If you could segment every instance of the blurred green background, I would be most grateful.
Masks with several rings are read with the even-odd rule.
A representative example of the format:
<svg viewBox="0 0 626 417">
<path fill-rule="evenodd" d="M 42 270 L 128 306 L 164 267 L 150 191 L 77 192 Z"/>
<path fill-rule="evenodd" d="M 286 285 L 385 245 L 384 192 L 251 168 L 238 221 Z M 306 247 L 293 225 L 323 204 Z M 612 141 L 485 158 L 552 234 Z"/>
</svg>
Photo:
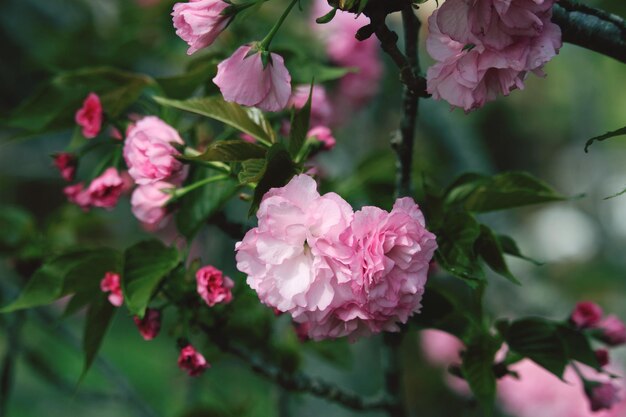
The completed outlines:
<svg viewBox="0 0 626 417">
<path fill-rule="evenodd" d="M 564 194 L 585 196 L 566 202 L 485 216 L 481 220 L 516 239 L 525 253 L 547 263 L 541 267 L 511 259 L 512 266 L 525 285 L 517 288 L 500 279 L 493 279 L 486 299 L 493 316 L 510 318 L 526 315 L 565 318 L 576 301 L 586 299 L 597 301 L 607 310 L 626 318 L 626 257 L 622 256 L 626 241 L 626 196 L 604 199 L 626 188 L 626 141 L 619 138 L 592 146 L 587 155 L 583 150 L 586 139 L 626 125 L 626 67 L 618 61 L 566 44 L 558 57 L 546 66 L 546 79 L 529 76 L 525 88 L 467 115 L 443 102 L 421 100 L 417 137 L 415 179 L 426 175 L 443 186 L 463 172 L 497 173 L 506 170 L 526 170 L 547 181 Z M 0 317 L 0 358 L 10 358 L 14 366 L 14 381 L 6 415 L 11 417 L 72 416 L 98 417 L 119 416 L 207 417 L 212 416 L 327 416 L 378 415 L 351 412 L 307 395 L 287 394 L 251 372 L 243 363 L 201 345 L 214 366 L 201 378 L 189 378 L 176 367 L 176 342 L 166 334 L 176 318 L 167 316 L 162 335 L 148 343 L 141 339 L 130 317 L 118 316 L 103 345 L 100 358 L 83 383 L 77 386 L 82 362 L 80 347 L 82 315 L 60 320 L 61 306 Z M 159 76 L 180 74 L 190 61 L 183 41 L 176 37 L 171 24 L 171 0 L 144 7 L 131 0 L 1 0 L 0 27 L 0 116 L 5 117 L 49 78 L 60 71 L 102 65 Z M 17 136 L 14 130 L 3 128 L 0 132 L 0 204 L 23 207 L 34 214 L 40 234 L 61 244 L 104 244 L 124 247 L 146 235 L 130 213 L 127 198 L 111 212 L 96 211 L 86 214 L 66 204 L 62 192 L 63 183 L 51 163 L 50 153 L 63 149 L 72 134 L 70 130 L 35 136 Z M 401 118 L 398 76 L 394 66 L 385 57 L 386 73 L 378 97 L 336 132 L 338 147 L 319 158 L 325 175 L 324 188 L 339 193 L 356 207 L 372 203 L 389 209 L 392 202 L 395 160 L 388 143 Z M 309 341 L 301 347 L 303 369 L 356 392 L 373 396 L 382 384 L 380 339 L 376 337 L 350 345 L 341 342 L 328 345 L 326 354 Z M 407 400 L 412 410 L 422 417 L 471 415 L 466 400 L 448 391 L 441 379 L 443 371 L 422 363 L 417 334 L 411 332 L 403 346 Z M 234 268 L 233 241 L 216 229 L 206 228 L 197 239 L 196 248 L 203 261 L 221 267 L 242 286 L 245 279 Z M 282 2 L 273 0 L 260 13 L 236 26 L 233 31 L 247 39 L 261 38 Z M 3 258 L 0 267 L 2 304 L 13 298 L 22 284 L 10 258 Z M 587 2 L 625 16 L 626 4 L 614 1 Z M 221 43 L 230 51 L 238 44 L 236 38 L 225 33 Z M 430 1 L 419 11 L 423 21 L 434 5 Z M 289 328 L 288 318 L 276 318 L 277 329 Z M 287 22 L 297 30 L 303 15 Z M 240 202 L 233 202 L 232 212 L 241 212 Z M 423 68 L 431 61 L 422 49 Z"/>
</svg>

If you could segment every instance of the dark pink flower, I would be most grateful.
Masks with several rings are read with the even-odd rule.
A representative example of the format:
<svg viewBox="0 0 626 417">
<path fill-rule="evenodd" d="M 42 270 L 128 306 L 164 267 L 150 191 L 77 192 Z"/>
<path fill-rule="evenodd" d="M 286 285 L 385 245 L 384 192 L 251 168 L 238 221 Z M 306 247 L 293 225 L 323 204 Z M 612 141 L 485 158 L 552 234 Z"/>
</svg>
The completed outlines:
<svg viewBox="0 0 626 417">
<path fill-rule="evenodd" d="M 54 155 L 54 163 L 61 175 L 64 180 L 70 182 L 74 180 L 75 175 L 77 167 L 77 159 L 74 154 L 65 152 L 61 152 Z"/>
<path fill-rule="evenodd" d="M 126 183 L 115 168 L 110 167 L 101 175 L 92 181 L 87 190 L 92 206 L 110 209 L 116 205 L 121 195 L 126 188 Z"/>
<path fill-rule="evenodd" d="M 90 197 L 89 193 L 84 188 L 84 183 L 78 183 L 66 187 L 62 190 L 70 202 L 77 205 L 83 209 L 84 211 L 88 211 L 92 203 Z"/>
<path fill-rule="evenodd" d="M 196 351 L 195 347 L 188 345 L 182 348 L 178 359 L 178 366 L 183 370 L 187 372 L 189 376 L 198 376 L 204 372 L 210 366 L 206 360 L 203 355 Z"/>
<path fill-rule="evenodd" d="M 159 310 L 147 308 L 144 316 L 141 320 L 138 316 L 134 316 L 133 319 L 142 337 L 147 341 L 154 339 L 159 333 L 161 326 L 161 314 Z"/>
<path fill-rule="evenodd" d="M 570 321 L 578 328 L 586 328 L 595 326 L 601 319 L 603 315 L 603 312 L 600 306 L 592 302 L 587 301 L 583 301 L 576 304 L 575 308 L 570 317 Z"/>
<path fill-rule="evenodd" d="M 78 125 L 82 127 L 82 133 L 84 137 L 89 139 L 96 137 L 99 133 L 101 128 L 103 116 L 103 109 L 99 97 L 94 93 L 90 93 L 85 100 L 82 107 L 77 112 L 75 116 L 75 120 Z"/>
<path fill-rule="evenodd" d="M 600 337 L 602 341 L 611 346 L 618 346 L 626 343 L 626 326 L 617 316 L 613 315 L 609 315 L 599 323 L 596 327 L 602 330 Z"/>
<path fill-rule="evenodd" d="M 228 277 L 224 276 L 223 272 L 212 266 L 206 266 L 199 269 L 196 274 L 197 290 L 202 299 L 211 307 L 219 303 L 229 303 L 232 299 L 232 295 L 231 290 L 234 285 L 233 281 Z"/>
<path fill-rule="evenodd" d="M 308 131 L 307 138 L 313 138 L 321 143 L 324 150 L 330 150 L 336 146 L 336 140 L 333 135 L 331 130 L 325 126 L 317 126 Z"/>
<path fill-rule="evenodd" d="M 189 44 L 189 48 L 186 54 L 190 55 L 212 44 L 220 33 L 227 27 L 231 18 L 222 13 L 229 7 L 229 3 L 222 0 L 192 0 L 189 2 L 175 4 L 172 13 L 174 26 L 179 37 Z"/>
<path fill-rule="evenodd" d="M 266 111 L 275 112 L 285 109 L 291 95 L 291 77 L 280 55 L 273 53 L 269 54 L 267 66 L 263 64 L 261 52 L 253 52 L 251 45 L 244 45 L 237 49 L 233 55 L 219 64 L 217 74 L 213 81 L 219 88 L 225 100 L 247 106 L 253 106 Z"/>
<path fill-rule="evenodd" d="M 607 349 L 598 349 L 594 352 L 599 365 L 602 367 L 604 367 L 609 364 L 610 360 L 609 357 L 609 353 Z"/>
<path fill-rule="evenodd" d="M 121 287 L 120 275 L 116 273 L 112 272 L 107 272 L 103 278 L 100 283 L 100 287 L 103 292 L 108 292 L 109 294 L 108 299 L 111 304 L 117 307 L 121 306 L 123 303 L 123 295 Z"/>
<path fill-rule="evenodd" d="M 619 389 L 614 385 L 609 382 L 603 382 L 603 383 L 592 381 L 588 381 L 585 388 L 585 392 L 588 398 L 590 405 L 592 411 L 609 410 L 616 404 L 620 402 Z"/>
</svg>

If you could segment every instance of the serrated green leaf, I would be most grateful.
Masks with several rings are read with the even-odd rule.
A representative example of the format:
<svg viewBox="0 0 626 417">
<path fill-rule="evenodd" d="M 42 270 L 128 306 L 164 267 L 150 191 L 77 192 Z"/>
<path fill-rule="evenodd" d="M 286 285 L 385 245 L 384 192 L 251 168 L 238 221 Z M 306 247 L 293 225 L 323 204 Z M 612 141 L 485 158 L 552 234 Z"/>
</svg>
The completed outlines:
<svg viewBox="0 0 626 417">
<path fill-rule="evenodd" d="M 233 127 L 267 144 L 272 143 L 274 139 L 273 135 L 262 127 L 270 125 L 267 123 L 257 123 L 244 108 L 233 102 L 226 102 L 221 97 L 215 96 L 214 97 L 194 98 L 183 101 L 177 100 L 172 100 L 161 97 L 154 97 L 154 100 L 161 105 L 193 113 L 214 119 Z"/>
<path fill-rule="evenodd" d="M 311 109 L 311 105 L 313 90 L 313 85 L 311 85 L 307 101 L 301 109 L 292 109 L 291 118 L 291 123 L 289 135 L 289 151 L 293 159 L 297 157 L 306 139 L 309 128 Z"/>
<path fill-rule="evenodd" d="M 602 369 L 592 348 L 590 341 L 584 332 L 565 325 L 557 325 L 557 331 L 559 336 L 564 344 L 567 356 L 570 360 L 574 360 L 589 366 L 599 371 Z"/>
<path fill-rule="evenodd" d="M 124 257 L 124 272 L 122 281 L 124 293 L 124 300 L 131 314 L 142 317 L 155 290 L 163 278 L 180 263 L 180 255 L 176 247 L 168 247 L 157 240 L 148 240 L 137 243 L 126 250 Z"/>
<path fill-rule="evenodd" d="M 587 141 L 584 148 L 585 152 L 588 152 L 588 149 L 594 142 L 599 141 L 603 141 L 617 136 L 626 135 L 626 125 L 625 127 L 612 131 L 606 133 L 592 138 Z"/>
<path fill-rule="evenodd" d="M 249 213 L 250 216 L 254 214 L 259 206 L 262 199 L 266 192 L 275 187 L 283 187 L 297 172 L 296 166 L 292 160 L 289 153 L 282 144 L 278 143 L 272 146 L 267 153 L 265 170 L 255 189 L 252 204 Z"/>
<path fill-rule="evenodd" d="M 268 149 L 255 143 L 246 142 L 242 140 L 222 140 L 210 144 L 203 153 L 197 156 L 184 158 L 190 160 L 209 161 L 232 162 L 239 162 L 251 159 L 256 159 L 265 158 Z"/>
<path fill-rule="evenodd" d="M 535 260 L 522 254 L 517 244 L 511 237 L 503 235 L 498 235 L 497 238 L 504 253 L 527 261 L 539 266 L 543 265 L 543 263 Z"/>
<path fill-rule="evenodd" d="M 102 294 L 99 298 L 88 307 L 83 336 L 84 363 L 83 368 L 79 382 L 84 378 L 96 357 L 105 335 L 108 330 L 117 309 L 108 301 L 106 295 Z"/>
<path fill-rule="evenodd" d="M 178 229 L 183 235 L 189 239 L 194 236 L 206 221 L 210 217 L 223 207 L 223 206 L 239 189 L 239 185 L 237 181 L 233 179 L 227 179 L 227 180 L 211 183 L 190 192 L 183 196 L 180 200 L 179 209 L 176 215 L 176 222 Z M 213 171 L 207 167 L 193 166 L 189 178 L 189 183 L 193 183 L 199 181 L 212 175 Z"/>
<path fill-rule="evenodd" d="M 491 229 L 484 225 L 480 225 L 480 235 L 475 244 L 475 248 L 477 253 L 493 271 L 506 278 L 510 281 L 517 285 L 521 285 L 518 279 L 510 271 L 503 255 L 503 250 L 496 236 Z"/>
<path fill-rule="evenodd" d="M 462 358 L 461 371 L 463 376 L 468 383 L 472 392 L 482 407 L 486 415 L 491 415 L 495 400 L 496 386 L 496 377 L 493 371 L 493 366 L 496 354 L 501 344 L 500 342 L 488 334 L 484 333 L 474 335 L 465 341 L 466 348 L 462 353 Z"/>
<path fill-rule="evenodd" d="M 257 183 L 262 177 L 265 172 L 266 160 L 264 159 L 250 159 L 243 162 L 242 165 L 242 169 L 238 175 L 239 182 L 242 184 L 249 183 Z"/>
</svg>

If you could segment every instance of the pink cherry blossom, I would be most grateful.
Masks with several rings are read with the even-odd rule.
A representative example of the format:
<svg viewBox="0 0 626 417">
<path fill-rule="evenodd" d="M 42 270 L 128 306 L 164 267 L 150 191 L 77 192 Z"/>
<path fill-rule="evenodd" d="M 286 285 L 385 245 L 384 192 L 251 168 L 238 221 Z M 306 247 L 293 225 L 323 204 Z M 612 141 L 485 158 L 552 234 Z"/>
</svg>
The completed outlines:
<svg viewBox="0 0 626 417">
<path fill-rule="evenodd" d="M 84 188 L 83 182 L 72 185 L 67 186 L 62 190 L 70 202 L 77 205 L 85 211 L 88 211 L 92 203 L 90 198 L 90 194 Z"/>
<path fill-rule="evenodd" d="M 324 150 L 330 150 L 336 146 L 336 140 L 333 135 L 331 130 L 325 126 L 317 126 L 307 132 L 307 138 L 312 138 L 320 142 Z"/>
<path fill-rule="evenodd" d="M 593 383 L 593 386 L 586 391 L 590 404 L 591 410 L 595 412 L 602 410 L 609 410 L 613 408 L 613 406 L 621 401 L 619 394 L 620 389 L 610 382 L 604 382 L 602 383 Z"/>
<path fill-rule="evenodd" d="M 117 307 L 121 306 L 123 303 L 123 295 L 121 287 L 120 276 L 119 274 L 112 272 L 107 272 L 103 278 L 100 283 L 100 287 L 103 292 L 108 292 L 109 294 L 108 299 L 111 304 Z"/>
<path fill-rule="evenodd" d="M 609 315 L 600 322 L 596 327 L 601 330 L 600 338 L 607 344 L 611 346 L 617 346 L 626 344 L 626 324 L 615 315 Z"/>
<path fill-rule="evenodd" d="M 232 294 L 231 290 L 234 285 L 233 281 L 228 277 L 223 275 L 223 272 L 214 267 L 209 265 L 199 269 L 196 273 L 197 290 L 202 299 L 206 302 L 208 306 L 212 307 L 220 303 L 229 303 L 232 299 Z"/>
<path fill-rule="evenodd" d="M 75 175 L 77 167 L 77 159 L 75 155 L 71 153 L 66 152 L 62 152 L 54 155 L 54 163 L 61 175 L 64 180 L 70 182 L 74 180 Z"/>
<path fill-rule="evenodd" d="M 171 182 L 181 181 L 186 173 L 183 164 L 174 157 L 180 153 L 171 145 L 176 143 L 183 146 L 184 142 L 176 130 L 155 116 L 147 116 L 133 124 L 128 128 L 126 140 L 124 146 L 124 157 L 129 169 L 129 173 L 138 185 L 143 185 L 165 180 Z"/>
<path fill-rule="evenodd" d="M 133 192 L 131 199 L 131 209 L 136 218 L 146 225 L 157 228 L 163 225 L 168 212 L 166 205 L 171 196 L 166 190 L 174 189 L 175 185 L 163 181 L 159 181 L 154 183 L 138 186 Z"/>
<path fill-rule="evenodd" d="M 101 129 L 103 116 L 103 111 L 99 96 L 94 93 L 90 93 L 85 100 L 82 107 L 77 112 L 75 116 L 75 120 L 78 125 L 82 127 L 82 133 L 84 137 L 90 139 L 96 137 L 99 133 Z"/>
<path fill-rule="evenodd" d="M 252 48 L 250 45 L 244 45 L 237 49 L 232 56 L 219 64 L 217 74 L 213 81 L 220 89 L 225 100 L 247 106 L 254 106 L 266 111 L 275 112 L 285 108 L 291 95 L 291 77 L 280 55 L 273 53 L 269 54 L 269 59 L 266 67 L 263 66 L 261 52 L 251 52 Z"/>
<path fill-rule="evenodd" d="M 587 301 L 576 303 L 575 308 L 570 317 L 570 321 L 579 328 L 586 328 L 591 327 L 595 325 L 602 319 L 603 313 L 602 309 L 597 304 Z"/>
<path fill-rule="evenodd" d="M 314 85 L 312 90 L 311 103 L 310 126 L 314 127 L 323 126 L 330 124 L 333 117 L 333 109 L 328 97 L 326 90 L 322 85 Z M 288 106 L 300 109 L 307 103 L 311 90 L 309 85 L 298 85 L 294 90 L 288 102 Z"/>
<path fill-rule="evenodd" d="M 187 54 L 191 55 L 199 50 L 212 44 L 220 33 L 226 28 L 229 23 L 231 18 L 222 13 L 229 7 L 228 3 L 222 0 L 192 0 L 188 2 L 176 3 L 173 8 L 173 22 L 177 35 L 190 45 Z"/>
<path fill-rule="evenodd" d="M 188 373 L 188 375 L 193 377 L 201 375 L 210 366 L 202 354 L 196 351 L 196 349 L 192 345 L 188 345 L 182 348 L 178 359 L 178 365 L 180 368 Z"/>
<path fill-rule="evenodd" d="M 91 204 L 96 207 L 111 209 L 116 205 L 122 193 L 126 190 L 127 184 L 118 172 L 116 168 L 110 167 L 102 174 L 91 182 L 87 190 Z"/>
<path fill-rule="evenodd" d="M 145 313 L 144 318 L 139 318 L 138 316 L 134 316 L 133 319 L 140 333 L 144 340 L 148 341 L 154 339 L 159 333 L 161 326 L 161 313 L 159 310 L 153 309 L 148 308 Z"/>
</svg>

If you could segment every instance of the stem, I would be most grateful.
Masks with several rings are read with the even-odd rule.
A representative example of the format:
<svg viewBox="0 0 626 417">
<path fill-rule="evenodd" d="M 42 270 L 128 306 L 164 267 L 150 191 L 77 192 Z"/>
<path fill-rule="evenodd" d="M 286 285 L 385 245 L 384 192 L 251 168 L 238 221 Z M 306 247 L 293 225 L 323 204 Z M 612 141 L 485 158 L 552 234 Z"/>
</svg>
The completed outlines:
<svg viewBox="0 0 626 417">
<path fill-rule="evenodd" d="M 407 415 L 404 406 L 402 376 L 402 363 L 400 351 L 400 347 L 402 339 L 402 333 L 386 333 L 384 336 L 386 360 L 385 382 L 387 395 L 391 402 L 388 412 L 391 417 L 403 417 Z"/>
<path fill-rule="evenodd" d="M 293 0 L 270 31 L 266 36 L 260 43 L 260 50 L 268 50 L 273 38 L 278 31 L 281 26 L 286 18 L 288 16 L 292 9 L 299 0 Z"/>
<path fill-rule="evenodd" d="M 176 189 L 173 193 L 172 199 L 168 200 L 168 204 L 180 198 L 190 192 L 211 183 L 221 181 L 229 178 L 229 175 L 216 175 L 218 176 L 209 177 L 194 183 L 182 188 Z"/>
</svg>

